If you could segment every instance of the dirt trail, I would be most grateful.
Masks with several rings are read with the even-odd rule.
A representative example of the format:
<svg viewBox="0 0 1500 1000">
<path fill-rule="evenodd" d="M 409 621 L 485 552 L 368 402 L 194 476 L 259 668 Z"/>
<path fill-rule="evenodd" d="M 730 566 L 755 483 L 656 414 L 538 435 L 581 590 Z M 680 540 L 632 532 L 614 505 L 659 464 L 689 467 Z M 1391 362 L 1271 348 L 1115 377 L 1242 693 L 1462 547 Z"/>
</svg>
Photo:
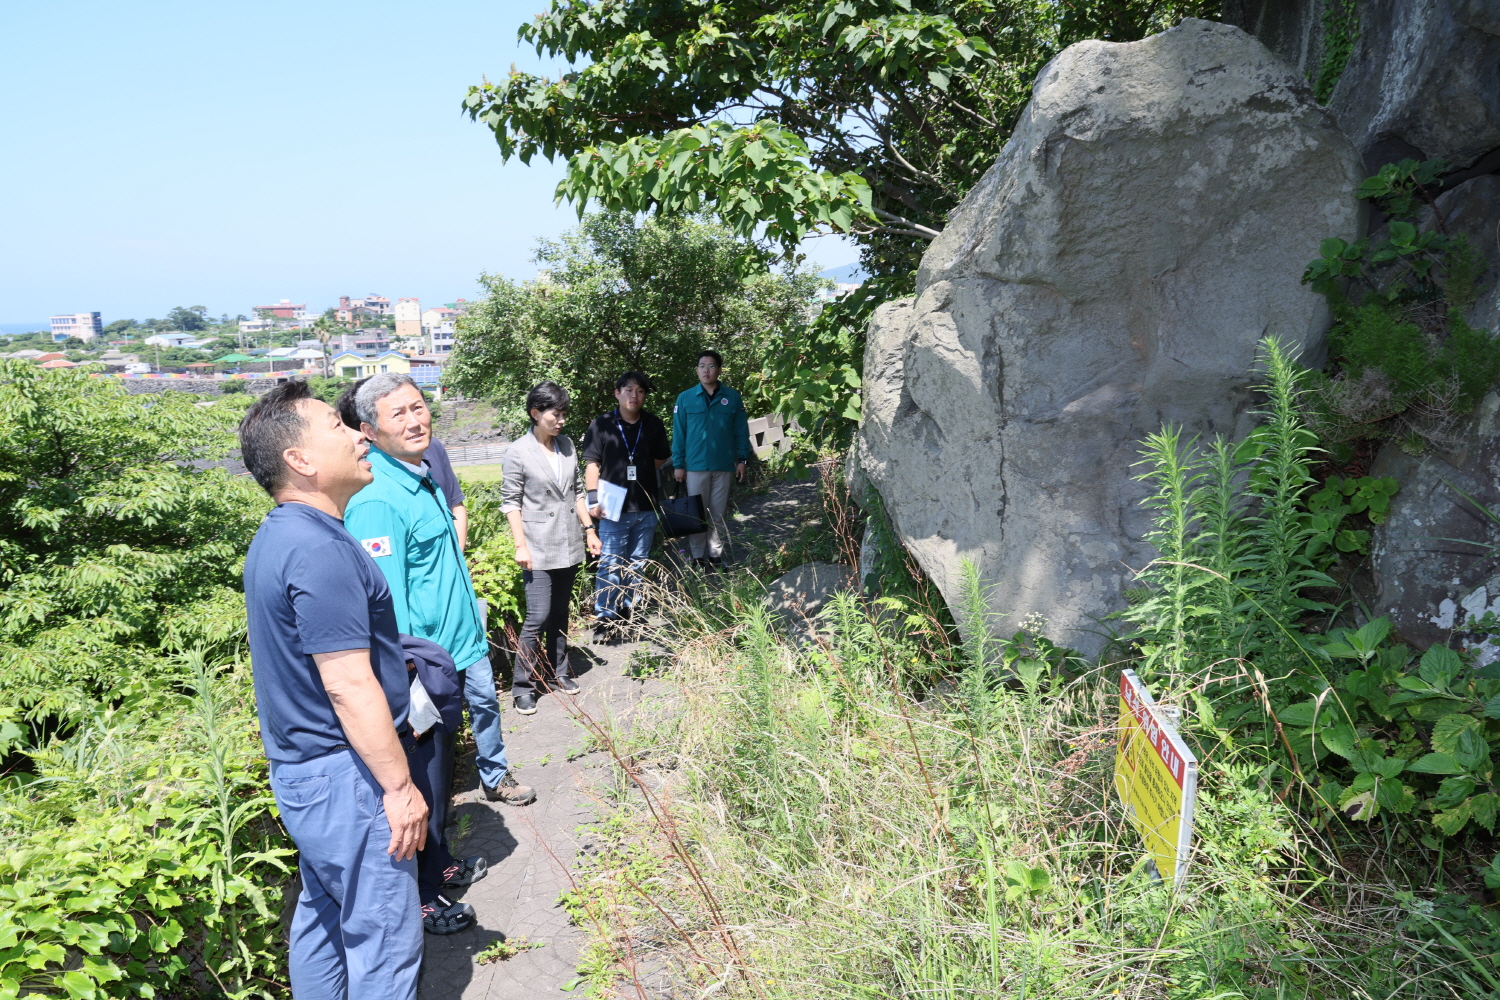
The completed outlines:
<svg viewBox="0 0 1500 1000">
<path fill-rule="evenodd" d="M 459 894 L 476 909 L 479 920 L 473 929 L 447 937 L 427 936 L 419 1000 L 516 1000 L 564 993 L 560 988 L 573 979 L 584 931 L 572 925 L 557 899 L 570 885 L 567 873 L 587 838 L 577 829 L 597 817 L 597 787 L 608 778 L 609 759 L 602 751 L 578 755 L 588 743 L 586 731 L 567 713 L 559 695 L 547 695 L 535 716 L 519 716 L 511 707 L 507 692 L 501 691 L 507 755 L 519 768 L 518 779 L 538 789 L 538 802 L 520 809 L 486 801 L 479 792 L 472 766 L 459 768 L 468 781 L 455 794 L 454 824 L 469 827 L 455 854 L 484 854 L 490 866 L 488 877 Z M 627 661 L 640 643 L 609 645 L 587 643 L 588 632 L 575 633 L 574 661 L 581 689 L 577 705 L 596 719 L 610 718 L 627 725 L 642 704 L 670 690 L 667 682 L 627 677 Z M 731 526 L 731 562 L 744 557 L 753 538 L 773 547 L 788 539 L 798 523 L 799 507 L 818 501 L 814 484 L 774 484 L 764 493 L 741 500 Z M 503 962 L 477 963 L 476 956 L 499 937 L 545 942 L 544 946 L 523 952 Z"/>
</svg>

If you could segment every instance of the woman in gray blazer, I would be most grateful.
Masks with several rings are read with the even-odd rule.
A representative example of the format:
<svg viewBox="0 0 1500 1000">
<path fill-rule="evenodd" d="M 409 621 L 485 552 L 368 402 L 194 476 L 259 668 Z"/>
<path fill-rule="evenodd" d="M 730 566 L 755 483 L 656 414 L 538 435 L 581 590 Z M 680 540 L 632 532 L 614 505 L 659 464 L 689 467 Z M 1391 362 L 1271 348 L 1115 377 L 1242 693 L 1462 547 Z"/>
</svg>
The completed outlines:
<svg viewBox="0 0 1500 1000">
<path fill-rule="evenodd" d="M 525 585 L 526 610 L 515 667 L 512 692 L 516 711 L 527 715 L 535 713 L 538 693 L 554 689 L 573 694 L 580 689 L 571 675 L 567 653 L 568 612 L 575 576 L 586 549 L 597 557 L 601 545 L 587 508 L 583 477 L 572 440 L 560 433 L 568 414 L 569 394 L 555 382 L 545 381 L 532 388 L 526 401 L 532 429 L 508 447 L 503 457 L 502 512 L 507 515 Z"/>
</svg>

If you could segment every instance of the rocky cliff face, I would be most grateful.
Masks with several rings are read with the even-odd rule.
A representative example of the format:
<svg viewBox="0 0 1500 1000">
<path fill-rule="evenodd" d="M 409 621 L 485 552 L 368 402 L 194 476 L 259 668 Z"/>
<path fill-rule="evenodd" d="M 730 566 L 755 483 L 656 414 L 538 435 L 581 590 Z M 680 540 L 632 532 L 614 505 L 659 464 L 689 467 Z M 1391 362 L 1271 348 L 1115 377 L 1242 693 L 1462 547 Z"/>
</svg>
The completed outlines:
<svg viewBox="0 0 1500 1000">
<path fill-rule="evenodd" d="M 1053 638 L 1091 654 L 1103 647 L 1105 630 L 1097 621 L 1121 606 L 1121 591 L 1152 554 L 1144 543 L 1143 491 L 1131 475 L 1140 439 L 1165 423 L 1184 423 L 1194 434 L 1244 433 L 1251 404 L 1248 373 L 1260 338 L 1274 335 L 1319 362 L 1327 316 L 1321 299 L 1298 284 L 1304 267 L 1326 236 L 1357 237 L 1361 218 L 1352 191 L 1363 173 L 1357 155 L 1295 69 L 1236 27 L 1193 20 L 1137 43 L 1083 42 L 1069 48 L 1045 68 L 1009 144 L 924 257 L 915 300 L 886 305 L 872 321 L 865 364 L 866 400 L 857 458 L 916 558 L 956 607 L 962 561 L 975 561 L 998 609 L 1019 618 L 1034 611 L 1051 619 Z"/>
<path fill-rule="evenodd" d="M 1359 0 L 1353 49 L 1329 101 L 1329 110 L 1359 151 L 1367 174 L 1399 159 L 1445 159 L 1449 166 L 1424 226 L 1463 235 L 1488 260 L 1467 318 L 1472 326 L 1493 331 L 1500 327 L 1500 61 L 1500 0 Z M 1493 396 L 1459 430 L 1451 444 L 1415 456 L 1390 443 L 1379 454 L 1371 474 L 1394 476 L 1403 484 L 1386 522 L 1376 530 L 1372 552 L 1377 594 L 1374 611 L 1390 616 L 1404 638 L 1422 645 L 1443 639 L 1486 610 L 1486 581 L 1496 569 L 1484 546 L 1500 541 L 1495 525 L 1459 496 L 1460 489 L 1493 508 L 1500 503 L 1500 425 Z M 1324 0 L 1227 0 L 1225 18 L 1253 32 L 1313 79 L 1332 43 L 1325 35 Z"/>
<path fill-rule="evenodd" d="M 1359 152 L 1367 174 L 1374 174 L 1384 164 L 1406 158 L 1447 160 L 1450 165 L 1440 184 L 1448 202 L 1464 204 L 1472 244 L 1494 264 L 1500 263 L 1500 205 L 1487 195 L 1500 168 L 1500 0 L 1359 0 L 1353 48 L 1329 100 L 1329 111 Z M 1225 0 L 1225 20 L 1251 32 L 1310 79 L 1316 79 L 1330 44 L 1322 18 L 1326 0 Z M 1492 267 L 1469 318 L 1474 325 L 1492 330 L 1500 321 L 1500 290 Z"/>
<path fill-rule="evenodd" d="M 1439 157 L 1449 160 L 1454 173 L 1472 170 L 1500 147 L 1500 4 L 1492 0 L 1361 0 L 1355 7 L 1353 48 L 1328 104 L 1341 128 L 1351 137 L 1371 174 L 1384 164 L 1408 156 L 1419 160 Z M 1325 36 L 1325 0 L 1226 0 L 1224 19 L 1252 33 L 1311 80 L 1316 79 L 1333 41 Z M 1482 173 L 1492 173 L 1500 164 L 1492 161 Z"/>
</svg>

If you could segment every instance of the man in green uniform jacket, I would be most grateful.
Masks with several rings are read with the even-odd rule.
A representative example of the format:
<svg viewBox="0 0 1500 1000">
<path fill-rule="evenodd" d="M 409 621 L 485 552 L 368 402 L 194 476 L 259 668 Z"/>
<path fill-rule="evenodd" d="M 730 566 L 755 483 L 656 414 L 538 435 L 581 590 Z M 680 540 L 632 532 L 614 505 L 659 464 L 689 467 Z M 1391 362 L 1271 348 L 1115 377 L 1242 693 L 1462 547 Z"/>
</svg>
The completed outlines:
<svg viewBox="0 0 1500 1000">
<path fill-rule="evenodd" d="M 688 536 L 691 555 L 701 565 L 716 566 L 721 562 L 727 534 L 726 516 L 732 475 L 743 481 L 751 452 L 747 415 L 739 392 L 718 381 L 723 359 L 715 350 L 700 351 L 697 368 L 698 385 L 678 395 L 673 412 L 672 458 L 677 482 L 686 482 L 688 495 L 702 495 L 708 522 L 708 532 Z"/>
<path fill-rule="evenodd" d="M 476 743 L 478 771 L 488 799 L 523 805 L 535 799 L 533 790 L 518 784 L 508 769 L 486 632 L 446 498 L 432 480 L 424 456 L 431 440 L 431 416 L 420 390 L 408 376 L 392 373 L 373 376 L 358 390 L 355 401 L 365 434 L 374 442 L 367 457 L 375 478 L 345 509 L 345 525 L 382 570 L 392 592 L 398 631 L 434 642 L 448 652 L 460 674 Z"/>
</svg>

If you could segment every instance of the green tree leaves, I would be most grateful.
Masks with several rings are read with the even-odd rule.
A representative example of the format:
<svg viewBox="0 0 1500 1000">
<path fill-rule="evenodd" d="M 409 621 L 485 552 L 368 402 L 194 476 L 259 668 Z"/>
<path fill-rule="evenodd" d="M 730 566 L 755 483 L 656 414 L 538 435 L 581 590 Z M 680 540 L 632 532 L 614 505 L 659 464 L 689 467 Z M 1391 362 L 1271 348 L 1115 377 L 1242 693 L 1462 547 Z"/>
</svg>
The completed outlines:
<svg viewBox="0 0 1500 1000">
<path fill-rule="evenodd" d="M 765 351 L 774 332 L 799 328 L 810 312 L 808 300 L 822 281 L 795 266 L 770 271 L 771 254 L 763 244 L 737 236 L 723 226 L 685 217 L 636 219 L 626 212 L 591 215 L 558 242 L 541 241 L 535 260 L 544 269 L 538 280 L 521 284 L 486 276 L 489 297 L 459 322 L 457 350 L 447 374 L 464 393 L 498 398 L 519 424 L 521 402 L 528 388 L 543 379 L 555 379 L 573 394 L 574 429 L 613 406 L 614 379 L 627 370 L 641 370 L 658 383 L 658 393 L 648 405 L 668 419 L 671 394 L 694 383 L 697 351 L 711 347 L 724 354 L 726 379 L 747 394 L 753 406 Z"/>
<path fill-rule="evenodd" d="M 117 382 L 66 370 L 44 372 L 24 363 L 0 362 L 0 704 L 22 707 L 34 716 L 86 712 L 139 688 L 151 674 L 157 645 L 167 638 L 165 621 L 179 608 L 238 585 L 238 563 L 269 502 L 247 481 L 206 466 L 229 453 L 237 410 L 224 403 L 199 407 L 196 397 L 178 392 L 131 397 Z M 204 638 L 209 646 L 237 641 L 236 625 L 223 634 Z"/>
<path fill-rule="evenodd" d="M 629 0 L 553 0 L 548 9 L 518 32 L 539 51 L 574 65 L 555 80 L 513 70 L 502 81 L 471 87 L 462 107 L 473 119 L 492 129 L 504 158 L 567 158 L 570 170 L 557 192 L 582 208 L 594 198 L 610 209 L 715 210 L 735 232 L 748 236 L 758 224 L 789 249 L 803 233 L 818 230 L 855 233 L 873 247 L 882 240 L 918 247 L 942 229 L 947 214 L 994 161 L 1043 64 L 1074 39 L 1103 36 L 1124 42 L 1170 25 L 1184 14 L 1209 12 L 1211 2 L 1115 0 L 1057 5 L 1046 0 L 798 0 L 772 5 L 742 0 L 679 0 L 668 5 Z M 911 271 L 909 254 L 872 254 L 875 274 Z"/>
<path fill-rule="evenodd" d="M 808 150 L 801 138 L 772 119 L 764 119 L 745 129 L 718 120 L 672 132 L 661 138 L 633 137 L 623 142 L 587 147 L 572 158 L 568 174 L 558 190 L 582 210 L 593 199 L 609 211 L 687 213 L 711 210 L 737 235 L 749 239 L 763 223 L 766 236 L 791 249 L 813 228 L 850 231 L 857 220 L 874 220 L 869 184 L 857 174 L 821 172 L 808 167 Z"/>
</svg>

